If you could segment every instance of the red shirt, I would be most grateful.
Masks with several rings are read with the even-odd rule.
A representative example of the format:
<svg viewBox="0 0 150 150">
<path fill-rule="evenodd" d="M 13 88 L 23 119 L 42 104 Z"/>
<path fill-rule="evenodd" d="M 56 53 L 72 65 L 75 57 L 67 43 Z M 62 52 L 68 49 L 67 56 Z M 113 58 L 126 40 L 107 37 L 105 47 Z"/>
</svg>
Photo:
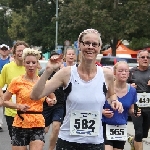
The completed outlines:
<svg viewBox="0 0 150 150">
<path fill-rule="evenodd" d="M 103 66 L 98 62 L 94 63 L 98 66 Z"/>
</svg>

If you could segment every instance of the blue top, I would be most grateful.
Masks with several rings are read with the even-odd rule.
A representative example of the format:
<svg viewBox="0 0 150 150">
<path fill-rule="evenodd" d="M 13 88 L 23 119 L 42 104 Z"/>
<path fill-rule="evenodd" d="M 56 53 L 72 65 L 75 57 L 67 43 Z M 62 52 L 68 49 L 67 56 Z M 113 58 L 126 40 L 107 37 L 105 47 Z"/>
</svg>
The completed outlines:
<svg viewBox="0 0 150 150">
<path fill-rule="evenodd" d="M 64 67 L 67 67 L 67 63 L 65 62 L 63 62 Z"/>
<path fill-rule="evenodd" d="M 122 103 L 124 110 L 122 113 L 118 113 L 118 110 L 114 111 L 108 103 L 108 101 L 106 101 L 104 105 L 104 109 L 109 109 L 114 112 L 114 114 L 112 118 L 108 118 L 103 115 L 102 121 L 107 124 L 112 125 L 122 125 L 127 124 L 128 115 L 129 109 L 130 108 L 132 104 L 136 103 L 137 99 L 137 96 L 136 89 L 129 85 L 130 88 L 127 94 L 121 98 L 118 97 L 118 100 Z"/>
<path fill-rule="evenodd" d="M 0 58 L 0 74 L 1 72 L 1 71 L 4 65 L 10 62 L 10 57 L 8 57 L 8 58 L 4 60 Z"/>
</svg>

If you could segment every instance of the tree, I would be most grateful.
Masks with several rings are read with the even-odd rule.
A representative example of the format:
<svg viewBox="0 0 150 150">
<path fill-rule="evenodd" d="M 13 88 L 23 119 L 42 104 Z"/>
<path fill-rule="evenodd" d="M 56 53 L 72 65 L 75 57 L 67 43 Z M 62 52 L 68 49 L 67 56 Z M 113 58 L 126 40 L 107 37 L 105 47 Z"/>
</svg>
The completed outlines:
<svg viewBox="0 0 150 150">
<path fill-rule="evenodd" d="M 60 7 L 59 20 L 59 33 L 62 39 L 64 40 L 68 39 L 72 41 L 77 40 L 79 33 L 85 29 L 86 26 L 86 28 L 90 28 L 92 27 L 90 22 L 92 15 L 90 12 L 90 7 L 87 5 L 89 5 L 86 0 L 79 1 L 77 0 L 72 0 L 72 1 L 66 4 L 62 5 L 62 7 Z"/>
<path fill-rule="evenodd" d="M 55 15 L 56 9 L 55 5 L 55 0 L 25 0 L 27 1 L 21 0 L 14 0 L 16 1 L 10 0 L 9 3 L 9 5 L 13 11 L 15 16 L 16 15 L 19 16 L 18 22 L 16 18 L 12 16 L 12 24 L 10 30 L 9 28 L 9 33 L 12 38 L 14 39 L 18 38 L 19 39 L 23 39 L 27 42 L 32 45 L 41 46 L 43 47 L 43 50 L 53 49 L 55 44 L 55 25 L 52 19 Z"/>
<path fill-rule="evenodd" d="M 14 40 L 25 40 L 25 41 L 28 39 L 24 38 L 27 36 L 25 35 L 27 31 L 26 28 L 26 23 L 28 22 L 28 18 L 24 16 L 24 13 L 22 12 L 18 13 L 20 14 L 13 12 L 12 15 L 12 21 L 11 25 L 8 30 L 8 33 L 10 37 Z"/>
<path fill-rule="evenodd" d="M 8 0 L 0 0 L 0 23 L 1 21 L 0 26 L 0 44 L 4 43 L 10 45 L 11 45 L 11 40 L 7 32 L 8 27 L 9 29 L 9 24 L 10 20 L 9 11 L 10 11 L 8 5 Z"/>
<path fill-rule="evenodd" d="M 130 41 L 130 46 L 129 46 L 131 49 L 138 50 L 148 47 L 150 47 L 150 39 L 143 37 L 139 38 L 132 38 L 131 43 Z"/>
<path fill-rule="evenodd" d="M 123 39 L 128 39 L 130 40 L 134 37 L 138 36 L 142 37 L 144 36 L 148 37 L 149 36 L 148 31 L 150 30 L 149 25 L 149 20 L 150 14 L 148 13 L 150 5 L 148 1 L 146 0 L 138 0 L 134 1 L 125 0 L 127 1 L 122 1 L 122 5 L 118 4 L 116 0 L 112 1 L 113 0 L 98 0 L 100 1 L 95 0 L 91 1 L 85 0 L 73 0 L 67 5 L 64 4 L 61 8 L 61 11 L 59 15 L 59 21 L 61 25 L 60 28 L 60 32 L 64 38 L 65 37 L 69 38 L 72 40 L 76 40 L 79 33 L 83 30 L 87 28 L 94 28 L 100 31 L 102 35 L 103 42 L 106 43 L 110 43 L 110 46 L 111 44 L 113 50 L 113 54 L 115 55 L 117 44 L 118 44 L 118 40 Z"/>
</svg>

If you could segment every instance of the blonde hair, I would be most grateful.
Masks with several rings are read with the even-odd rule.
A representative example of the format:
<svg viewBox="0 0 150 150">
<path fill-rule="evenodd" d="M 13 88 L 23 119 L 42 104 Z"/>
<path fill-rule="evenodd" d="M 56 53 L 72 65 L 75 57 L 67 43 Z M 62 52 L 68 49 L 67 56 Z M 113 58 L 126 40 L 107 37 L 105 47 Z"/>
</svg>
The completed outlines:
<svg viewBox="0 0 150 150">
<path fill-rule="evenodd" d="M 74 53 L 76 57 L 76 53 L 74 48 L 70 47 L 66 48 L 65 52 L 64 50 L 63 61 L 67 62 L 66 61 L 66 56 L 68 51 L 71 50 L 74 52 Z"/>
<path fill-rule="evenodd" d="M 25 48 L 23 51 L 22 57 L 24 61 L 26 57 L 29 56 L 34 56 L 38 59 L 36 60 L 39 60 L 41 56 L 41 51 L 36 50 L 38 49 L 29 48 Z"/>
<path fill-rule="evenodd" d="M 116 70 L 118 66 L 118 65 L 123 64 L 125 64 L 129 67 L 128 63 L 125 61 L 120 61 L 116 63 L 113 68 L 113 71 L 116 72 Z"/>
<path fill-rule="evenodd" d="M 85 35 L 89 33 L 94 33 L 98 35 L 99 37 L 100 46 L 102 46 L 101 34 L 96 30 L 94 29 L 87 29 L 82 32 L 80 34 L 78 38 L 78 46 L 79 44 L 82 40 L 82 39 L 84 36 Z"/>
<path fill-rule="evenodd" d="M 75 54 L 75 52 L 74 48 L 70 47 L 68 47 L 64 52 L 64 58 L 67 54 L 68 50 L 70 50 L 74 51 Z"/>
</svg>

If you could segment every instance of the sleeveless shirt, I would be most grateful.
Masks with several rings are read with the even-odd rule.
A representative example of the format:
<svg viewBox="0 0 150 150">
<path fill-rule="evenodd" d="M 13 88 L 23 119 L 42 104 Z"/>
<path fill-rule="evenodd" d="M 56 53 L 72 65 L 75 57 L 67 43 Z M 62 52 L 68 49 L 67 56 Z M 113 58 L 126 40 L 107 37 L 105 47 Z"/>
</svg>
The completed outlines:
<svg viewBox="0 0 150 150">
<path fill-rule="evenodd" d="M 71 67 L 71 72 L 70 79 L 66 87 L 64 88 L 67 89 L 71 84 L 71 89 L 67 95 L 66 104 L 66 115 L 65 117 L 59 133 L 59 138 L 60 138 L 69 142 L 84 143 L 99 144 L 104 142 L 103 137 L 103 131 L 101 119 L 102 119 L 102 112 L 105 101 L 105 90 L 104 86 L 105 84 L 105 80 L 103 71 L 102 67 L 98 66 L 97 67 L 97 73 L 93 79 L 89 81 L 85 81 L 81 79 L 78 73 L 76 65 L 72 66 Z M 86 111 L 97 111 L 100 115 L 100 121 L 99 132 L 98 136 L 86 136 L 74 135 L 70 135 L 70 121 L 71 113 L 73 110 Z"/>
</svg>

